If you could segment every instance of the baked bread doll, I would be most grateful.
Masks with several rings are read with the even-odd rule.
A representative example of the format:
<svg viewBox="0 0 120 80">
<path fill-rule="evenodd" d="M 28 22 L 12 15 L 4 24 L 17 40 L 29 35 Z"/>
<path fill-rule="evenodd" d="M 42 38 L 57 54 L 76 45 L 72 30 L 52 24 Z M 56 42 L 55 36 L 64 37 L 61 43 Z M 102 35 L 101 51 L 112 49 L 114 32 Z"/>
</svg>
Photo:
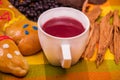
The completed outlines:
<svg viewBox="0 0 120 80">
<path fill-rule="evenodd" d="M 14 21 L 18 20 L 18 18 L 20 18 L 21 16 L 23 16 L 14 6 L 11 5 L 8 0 L 0 0 L 1 1 L 1 4 L 0 4 L 0 31 L 4 31 L 4 27 L 9 25 L 9 24 L 12 24 Z M 12 20 L 12 21 L 11 20 Z M 11 21 L 11 22 L 10 21 Z"/>
<path fill-rule="evenodd" d="M 81 9 L 83 5 L 86 0 L 57 0 L 57 1 L 65 6 L 70 6 L 81 10 Z M 108 0 L 88 0 L 88 3 L 95 4 L 102 4 L 106 2 Z"/>
<path fill-rule="evenodd" d="M 7 73 L 10 73 L 16 76 L 21 77 L 26 75 L 28 71 L 28 64 L 26 60 L 22 55 L 19 50 L 17 46 L 14 42 L 10 37 L 3 35 L 0 31 L 0 71 Z"/>
<path fill-rule="evenodd" d="M 19 20 L 10 26 L 8 26 L 5 30 L 6 35 L 10 37 L 14 40 L 18 47 L 20 51 L 23 55 L 31 55 L 37 53 L 39 51 L 40 51 L 41 48 L 38 37 L 38 31 L 37 33 L 38 29 L 37 24 L 34 22 L 30 21 L 25 18 L 21 20 Z"/>
<path fill-rule="evenodd" d="M 6 26 L 4 25 L 10 21 L 12 16 L 11 13 L 4 8 L 0 8 L 0 31 L 3 31 L 3 27 Z"/>
</svg>

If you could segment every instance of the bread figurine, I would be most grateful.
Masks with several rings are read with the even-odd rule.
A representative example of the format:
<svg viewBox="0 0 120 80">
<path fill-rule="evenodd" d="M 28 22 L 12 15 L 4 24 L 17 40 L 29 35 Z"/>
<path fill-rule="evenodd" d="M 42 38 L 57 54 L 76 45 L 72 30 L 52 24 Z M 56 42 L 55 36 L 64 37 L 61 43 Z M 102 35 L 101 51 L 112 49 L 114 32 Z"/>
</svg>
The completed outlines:
<svg viewBox="0 0 120 80">
<path fill-rule="evenodd" d="M 2 31 L 4 26 L 6 26 L 4 25 L 10 21 L 12 16 L 10 12 L 3 8 L 0 8 L 0 31 Z"/>
<path fill-rule="evenodd" d="M 81 10 L 81 9 L 83 5 L 86 0 L 57 0 L 57 1 L 65 6 L 70 6 Z M 92 4 L 96 4 L 94 5 L 98 4 L 99 4 L 99 5 L 104 3 L 108 0 L 88 0 L 88 3 Z"/>
<path fill-rule="evenodd" d="M 10 36 L 15 42 L 17 45 L 20 51 L 23 55 L 31 55 L 37 53 L 39 51 L 40 51 L 41 48 L 38 37 L 38 28 L 36 23 L 28 20 L 26 18 L 21 20 L 20 20 L 16 22 L 10 26 L 5 29 L 5 31 L 6 35 Z"/>
<path fill-rule="evenodd" d="M 21 77 L 26 75 L 28 71 L 28 64 L 26 60 L 21 54 L 21 53 L 18 48 L 17 46 L 11 38 L 2 34 L 0 34 L 0 71 L 7 73 L 10 73 L 16 76 Z"/>
</svg>

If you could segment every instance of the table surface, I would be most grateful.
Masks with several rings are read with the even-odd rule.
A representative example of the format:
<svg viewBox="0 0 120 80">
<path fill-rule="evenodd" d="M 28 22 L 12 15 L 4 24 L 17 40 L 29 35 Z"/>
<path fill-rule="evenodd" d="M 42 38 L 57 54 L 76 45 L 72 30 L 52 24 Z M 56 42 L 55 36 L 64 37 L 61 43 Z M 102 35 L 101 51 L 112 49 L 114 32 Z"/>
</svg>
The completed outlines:
<svg viewBox="0 0 120 80">
<path fill-rule="evenodd" d="M 7 74 L 0 72 L 0 80 L 120 80 L 120 64 L 117 65 L 115 64 L 113 54 L 112 55 L 108 49 L 105 55 L 105 59 L 103 63 L 97 69 L 94 61 L 95 59 L 95 55 L 90 61 L 84 60 L 82 59 L 78 61 L 79 62 L 71 67 L 72 68 L 67 69 L 63 69 L 63 68 L 50 65 L 47 60 L 42 51 L 35 55 L 29 56 L 30 57 L 25 57 L 27 60 L 30 66 L 29 72 L 28 73 L 25 77 L 21 78 L 19 78 L 9 74 Z M 103 11 L 101 15 L 102 16 L 103 16 L 110 11 L 115 9 L 119 9 L 120 12 L 120 1 L 118 0 L 108 0 L 105 4 L 101 5 L 101 7 Z"/>
</svg>

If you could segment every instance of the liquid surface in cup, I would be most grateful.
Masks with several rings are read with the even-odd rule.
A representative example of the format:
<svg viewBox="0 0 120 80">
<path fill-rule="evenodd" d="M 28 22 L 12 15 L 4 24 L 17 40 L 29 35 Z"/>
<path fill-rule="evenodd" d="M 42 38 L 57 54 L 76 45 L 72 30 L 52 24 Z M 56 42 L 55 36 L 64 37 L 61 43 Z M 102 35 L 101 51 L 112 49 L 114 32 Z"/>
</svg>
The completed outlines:
<svg viewBox="0 0 120 80">
<path fill-rule="evenodd" d="M 74 19 L 66 17 L 62 17 L 60 18 L 54 18 L 49 20 L 43 25 L 42 29 L 47 33 L 53 36 L 58 37 L 64 38 L 73 37 L 78 35 L 85 31 L 85 29 L 82 24 L 78 21 Z"/>
</svg>

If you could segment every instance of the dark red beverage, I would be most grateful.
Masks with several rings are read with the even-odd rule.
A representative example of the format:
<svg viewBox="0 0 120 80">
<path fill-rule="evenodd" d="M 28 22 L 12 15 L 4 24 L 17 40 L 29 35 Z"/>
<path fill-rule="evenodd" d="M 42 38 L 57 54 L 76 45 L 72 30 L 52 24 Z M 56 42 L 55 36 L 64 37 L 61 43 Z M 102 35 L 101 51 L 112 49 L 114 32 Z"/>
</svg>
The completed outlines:
<svg viewBox="0 0 120 80">
<path fill-rule="evenodd" d="M 77 36 L 78 35 L 85 31 L 85 29 L 82 24 L 78 21 L 74 19 L 66 17 L 63 17 L 59 18 L 55 18 L 51 19 L 44 24 L 42 28 L 45 32 L 53 36 L 65 38 Z"/>
</svg>

